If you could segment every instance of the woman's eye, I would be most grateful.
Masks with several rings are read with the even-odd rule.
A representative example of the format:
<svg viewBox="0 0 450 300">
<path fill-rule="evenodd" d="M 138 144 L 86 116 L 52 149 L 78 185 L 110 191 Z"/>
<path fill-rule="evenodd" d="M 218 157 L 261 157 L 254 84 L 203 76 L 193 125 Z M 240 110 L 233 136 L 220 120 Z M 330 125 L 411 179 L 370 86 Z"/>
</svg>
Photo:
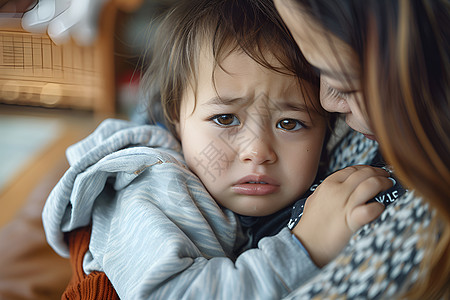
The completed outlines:
<svg viewBox="0 0 450 300">
<path fill-rule="evenodd" d="M 340 91 L 336 89 L 329 86 L 327 86 L 327 94 L 332 97 L 347 100 L 347 99 L 352 92 L 346 92 Z"/>
<path fill-rule="evenodd" d="M 325 87 L 325 91 L 326 95 L 331 96 L 329 97 L 337 98 L 345 100 L 347 100 L 351 94 L 355 93 L 357 91 L 342 91 L 332 87 L 324 80 L 322 78 L 321 83 L 322 81 L 323 85 L 322 87 Z"/>
<path fill-rule="evenodd" d="M 240 121 L 239 120 L 235 115 L 231 114 L 223 114 L 221 115 L 217 115 L 212 117 L 211 120 L 215 122 L 217 125 L 224 126 L 235 126 L 240 125 Z"/>
<path fill-rule="evenodd" d="M 282 129 L 288 131 L 294 131 L 299 130 L 306 127 L 303 123 L 297 120 L 293 119 L 284 119 L 280 121 L 279 121 L 276 126 L 277 128 Z"/>
</svg>

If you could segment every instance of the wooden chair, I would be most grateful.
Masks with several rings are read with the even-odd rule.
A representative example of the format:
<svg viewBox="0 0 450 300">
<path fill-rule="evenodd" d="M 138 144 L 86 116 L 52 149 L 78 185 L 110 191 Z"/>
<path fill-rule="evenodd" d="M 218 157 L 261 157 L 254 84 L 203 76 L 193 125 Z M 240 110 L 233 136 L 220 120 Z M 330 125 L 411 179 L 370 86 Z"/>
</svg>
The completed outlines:
<svg viewBox="0 0 450 300">
<path fill-rule="evenodd" d="M 50 107 L 67 107 L 77 109 L 90 110 L 101 116 L 110 116 L 115 114 L 115 92 L 114 45 L 114 36 L 117 11 L 131 12 L 139 7 L 143 0 L 110 0 L 104 6 L 100 16 L 98 37 L 93 46 L 89 47 L 81 47 L 72 41 L 61 46 L 55 45 L 47 35 L 26 32 L 22 29 L 20 16 L 0 16 L 0 102 L 6 103 L 32 105 Z"/>
</svg>

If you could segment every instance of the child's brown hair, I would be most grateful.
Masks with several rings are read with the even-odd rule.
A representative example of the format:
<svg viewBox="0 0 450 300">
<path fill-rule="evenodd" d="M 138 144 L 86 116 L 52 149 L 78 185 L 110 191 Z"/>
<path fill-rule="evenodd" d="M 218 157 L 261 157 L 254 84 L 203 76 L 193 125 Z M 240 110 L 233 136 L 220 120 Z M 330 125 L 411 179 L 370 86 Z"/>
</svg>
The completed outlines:
<svg viewBox="0 0 450 300">
<path fill-rule="evenodd" d="M 220 62 L 232 51 L 243 51 L 258 63 L 267 68 L 285 74 L 298 76 L 300 85 L 305 96 L 305 100 L 310 102 L 317 111 L 324 112 L 319 103 L 319 82 L 317 77 L 306 62 L 293 39 L 280 18 L 271 0 L 189 0 L 180 2 L 165 15 L 157 29 L 155 38 L 151 43 L 151 47 L 149 53 L 151 62 L 143 77 L 142 84 L 149 102 L 151 118 L 155 121 L 162 122 L 176 135 L 174 125 L 179 119 L 180 104 L 183 94 L 189 85 L 193 85 L 195 91 L 198 62 L 202 48 L 211 49 L 216 66 L 220 66 Z M 164 116 L 159 118 L 151 112 L 157 105 L 161 105 Z M 303 88 L 302 83 L 303 79 L 314 87 L 312 96 L 310 89 Z M 268 57 L 275 57 L 278 62 L 276 66 L 268 62 Z"/>
</svg>

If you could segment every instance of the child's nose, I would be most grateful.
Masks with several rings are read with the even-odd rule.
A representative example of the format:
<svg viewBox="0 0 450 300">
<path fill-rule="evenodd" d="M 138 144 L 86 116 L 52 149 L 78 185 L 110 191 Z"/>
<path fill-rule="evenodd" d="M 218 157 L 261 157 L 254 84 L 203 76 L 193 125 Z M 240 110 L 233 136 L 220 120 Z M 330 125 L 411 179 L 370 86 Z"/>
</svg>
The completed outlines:
<svg viewBox="0 0 450 300">
<path fill-rule="evenodd" d="M 267 138 L 259 137 L 254 139 L 251 143 L 247 145 L 242 149 L 240 149 L 239 158 L 242 162 L 249 162 L 253 163 L 257 165 L 264 164 L 272 164 L 277 160 L 277 156 L 272 146 L 271 141 Z"/>
</svg>

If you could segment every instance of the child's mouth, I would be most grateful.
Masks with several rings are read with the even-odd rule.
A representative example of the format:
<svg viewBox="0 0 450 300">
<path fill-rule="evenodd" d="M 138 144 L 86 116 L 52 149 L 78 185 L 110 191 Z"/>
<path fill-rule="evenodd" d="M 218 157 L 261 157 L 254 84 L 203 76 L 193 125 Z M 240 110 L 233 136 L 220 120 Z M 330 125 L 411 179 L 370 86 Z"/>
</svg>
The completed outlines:
<svg viewBox="0 0 450 300">
<path fill-rule="evenodd" d="M 276 181 L 269 177 L 264 175 L 251 175 L 245 177 L 233 184 L 232 189 L 235 193 L 243 195 L 261 196 L 271 194 L 276 192 L 279 190 L 280 186 Z"/>
</svg>

